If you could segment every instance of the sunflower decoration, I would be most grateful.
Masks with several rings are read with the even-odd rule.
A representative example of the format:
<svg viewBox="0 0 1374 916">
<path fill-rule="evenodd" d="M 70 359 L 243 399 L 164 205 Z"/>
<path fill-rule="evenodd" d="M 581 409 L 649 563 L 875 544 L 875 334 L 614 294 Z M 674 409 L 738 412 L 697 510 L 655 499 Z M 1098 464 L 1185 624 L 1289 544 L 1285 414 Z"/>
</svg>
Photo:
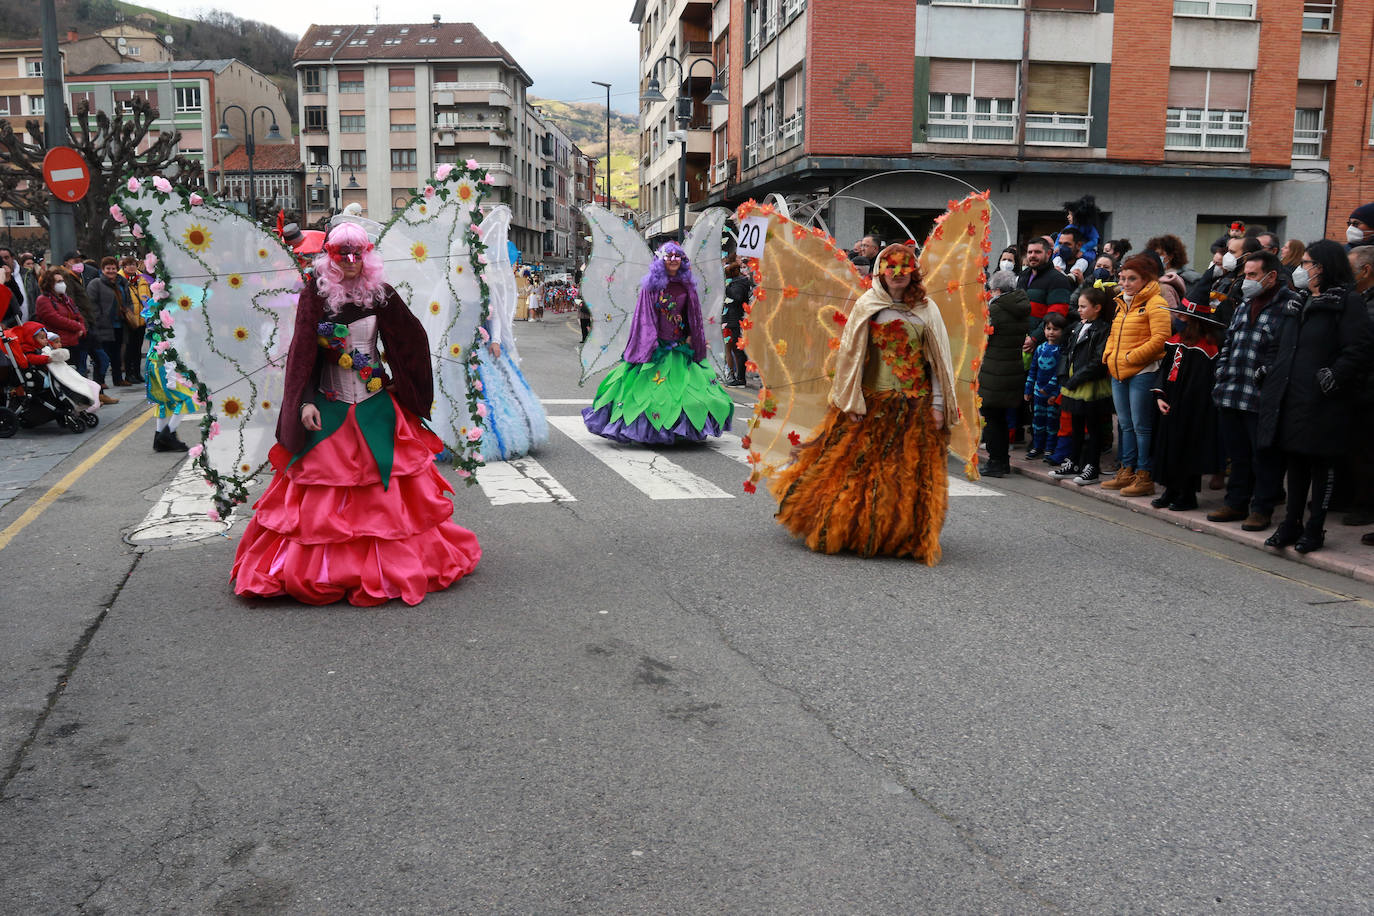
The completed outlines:
<svg viewBox="0 0 1374 916">
<path fill-rule="evenodd" d="M 257 252 L 257 256 L 261 259 L 266 259 L 269 254 L 268 250 L 265 248 L 259 248 Z"/>
<path fill-rule="evenodd" d="M 417 208 L 420 215 L 427 215 L 428 211 L 427 205 L 421 203 Z"/>
<path fill-rule="evenodd" d="M 450 355 L 455 358 L 460 358 L 462 354 L 462 346 L 459 344 L 454 344 L 450 346 L 449 351 Z"/>
<path fill-rule="evenodd" d="M 249 340 L 249 333 L 248 328 L 241 326 L 235 328 L 233 335 L 236 340 L 242 342 Z"/>
<path fill-rule="evenodd" d="M 261 406 L 263 410 L 270 410 L 272 405 L 270 401 L 266 400 L 261 401 Z"/>
<path fill-rule="evenodd" d="M 470 178 L 465 177 L 454 183 L 452 192 L 461 205 L 475 206 L 479 192 L 477 184 Z"/>
<path fill-rule="evenodd" d="M 183 233 L 183 238 L 188 248 L 197 253 L 203 253 L 211 248 L 212 236 L 208 229 L 204 225 L 194 224 Z"/>
<path fill-rule="evenodd" d="M 427 246 L 422 242 L 415 242 L 411 247 L 410 252 L 412 257 L 417 264 L 423 264 L 427 259 L 429 255 Z"/>
<path fill-rule="evenodd" d="M 234 272 L 227 277 L 226 282 L 231 289 L 238 290 L 242 288 L 244 281 L 242 275 Z"/>
<path fill-rule="evenodd" d="M 240 469 L 243 473 L 247 473 L 252 470 L 251 465 L 245 463 L 240 465 Z"/>
<path fill-rule="evenodd" d="M 189 311 L 193 305 L 193 301 L 189 295 L 184 294 L 177 299 L 177 304 L 180 309 L 184 311 Z"/>
<path fill-rule="evenodd" d="M 220 406 L 220 411 L 225 417 L 233 419 L 239 417 L 244 411 L 244 403 L 236 397 L 231 396 L 225 399 Z"/>
<path fill-rule="evenodd" d="M 437 315 L 440 313 L 441 309 L 440 303 L 436 300 L 431 302 L 428 307 L 430 314 Z"/>
</svg>

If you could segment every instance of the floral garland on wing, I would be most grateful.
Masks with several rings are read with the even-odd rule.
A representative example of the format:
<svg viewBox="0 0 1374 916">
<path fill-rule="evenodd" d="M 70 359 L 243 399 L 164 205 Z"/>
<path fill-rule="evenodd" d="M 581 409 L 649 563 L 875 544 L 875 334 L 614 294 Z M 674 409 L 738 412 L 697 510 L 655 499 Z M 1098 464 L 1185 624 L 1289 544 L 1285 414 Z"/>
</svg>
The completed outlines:
<svg viewBox="0 0 1374 916">
<path fill-rule="evenodd" d="M 192 390 L 194 403 L 203 412 L 200 424 L 201 444 L 192 446 L 187 453 L 213 491 L 213 508 L 207 513 L 212 520 L 226 519 L 234 507 L 248 501 L 247 485 L 266 466 L 265 462 L 256 467 L 245 464 L 232 473 L 219 472 L 209 462 L 205 446 L 221 433 L 213 393 L 192 367 L 184 362 L 176 347 L 175 318 L 167 303 L 171 295 L 168 287 L 174 279 L 165 268 L 162 248 L 156 236 L 148 236 L 143 227 L 151 221 L 154 214 L 138 205 L 134 196 L 145 190 L 145 181 L 153 187 L 153 198 L 163 205 L 176 196 L 185 212 L 201 207 L 227 214 L 237 212 L 191 188 L 174 184 L 160 174 L 146 179 L 130 176 L 122 189 L 112 196 L 109 213 L 118 224 L 127 226 L 134 239 L 145 249 L 144 269 L 155 278 L 150 284 L 151 300 L 145 311 L 145 334 L 150 351 L 161 357 L 171 385 L 183 383 Z M 291 251 L 280 239 L 264 230 L 262 245 L 268 245 L 267 236 L 295 262 Z M 285 289 L 261 290 L 259 295 L 290 292 Z M 235 273 L 228 278 L 231 287 L 243 281 Z M 199 260 L 196 249 L 188 254 Z M 264 247 L 258 253 L 264 257 L 268 250 Z M 247 378 L 252 370 L 242 370 Z"/>
</svg>

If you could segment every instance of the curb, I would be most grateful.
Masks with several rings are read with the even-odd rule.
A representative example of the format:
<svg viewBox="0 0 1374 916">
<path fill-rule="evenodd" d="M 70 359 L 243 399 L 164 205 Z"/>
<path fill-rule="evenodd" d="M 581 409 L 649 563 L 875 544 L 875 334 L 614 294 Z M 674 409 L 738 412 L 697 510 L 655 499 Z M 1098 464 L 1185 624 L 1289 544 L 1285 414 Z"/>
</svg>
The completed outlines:
<svg viewBox="0 0 1374 916">
<path fill-rule="evenodd" d="M 1012 452 L 1011 473 L 1060 489 L 1074 492 L 1199 533 L 1209 534 L 1305 565 L 1374 585 L 1374 549 L 1360 543 L 1360 535 L 1371 528 L 1342 526 L 1338 514 L 1333 512 L 1328 518 L 1326 546 L 1305 556 L 1290 549 L 1276 550 L 1262 545 L 1274 528 L 1259 532 L 1242 531 L 1238 524 L 1212 522 L 1206 519 L 1206 514 L 1220 507 L 1220 500 L 1200 505 L 1198 509 L 1184 512 L 1151 508 L 1148 497 L 1125 497 L 1096 485 L 1079 487 L 1070 480 L 1057 480 L 1048 476 L 1052 468 L 1037 459 L 1033 464 L 1024 461 L 1023 454 Z M 1218 492 L 1205 489 L 1199 495 L 1200 502 L 1209 501 L 1209 495 Z M 1104 472 L 1103 481 L 1111 478 Z"/>
</svg>

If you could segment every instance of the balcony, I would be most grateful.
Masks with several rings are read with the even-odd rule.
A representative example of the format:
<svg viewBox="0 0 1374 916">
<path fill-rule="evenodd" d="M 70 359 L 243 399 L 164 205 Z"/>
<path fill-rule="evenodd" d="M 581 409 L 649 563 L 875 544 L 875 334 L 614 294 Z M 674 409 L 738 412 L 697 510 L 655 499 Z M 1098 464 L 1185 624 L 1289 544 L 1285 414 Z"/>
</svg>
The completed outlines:
<svg viewBox="0 0 1374 916">
<path fill-rule="evenodd" d="M 1166 115 L 1165 150 L 1241 152 L 1246 146 L 1249 125 L 1246 112 L 1235 110 L 1212 110 L 1168 108 Z"/>
<path fill-rule="evenodd" d="M 448 82 L 436 82 L 433 87 L 437 103 L 446 105 L 467 104 L 481 104 L 495 107 L 514 108 L 514 100 L 510 90 L 504 83 L 493 81 L 452 81 Z"/>
<path fill-rule="evenodd" d="M 719 162 L 713 167 L 712 174 L 712 179 L 714 184 L 723 184 L 729 179 L 729 160 Z"/>
<path fill-rule="evenodd" d="M 803 108 L 798 108 L 795 112 L 784 118 L 781 127 L 781 145 L 784 150 L 800 143 L 803 137 L 804 121 Z"/>
<path fill-rule="evenodd" d="M 1322 159 L 1323 141 L 1326 131 L 1319 129 L 1307 129 L 1295 128 L 1294 132 L 1292 158 L 1317 159 Z"/>
<path fill-rule="evenodd" d="M 1027 145 L 1059 146 L 1087 146 L 1089 141 L 1089 127 L 1092 119 L 1090 115 L 1028 112 L 1025 119 L 1026 141 Z"/>
<path fill-rule="evenodd" d="M 1017 117 L 1014 113 L 999 110 L 938 112 L 932 108 L 928 118 L 928 139 L 932 142 L 957 142 L 1014 143 Z"/>
<path fill-rule="evenodd" d="M 789 23 L 799 15 L 805 8 L 805 0 L 784 0 L 782 8 L 782 16 L 786 24 Z"/>
</svg>

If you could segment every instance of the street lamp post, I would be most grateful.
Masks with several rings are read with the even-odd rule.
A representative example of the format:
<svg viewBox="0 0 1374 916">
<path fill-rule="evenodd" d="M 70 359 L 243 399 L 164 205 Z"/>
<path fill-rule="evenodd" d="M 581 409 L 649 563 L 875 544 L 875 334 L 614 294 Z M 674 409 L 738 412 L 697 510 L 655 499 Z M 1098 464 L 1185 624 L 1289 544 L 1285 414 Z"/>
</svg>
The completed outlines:
<svg viewBox="0 0 1374 916">
<path fill-rule="evenodd" d="M 670 62 L 676 65 L 679 76 L 678 89 L 675 104 L 680 137 L 681 149 L 679 169 L 679 217 L 678 234 L 679 242 L 685 241 L 686 234 L 685 219 L 688 192 L 686 175 L 687 133 L 693 110 L 693 100 L 690 94 L 689 80 L 697 65 L 703 63 L 713 67 L 713 62 L 707 58 L 698 58 L 688 67 L 684 68 L 679 58 L 669 55 L 663 55 L 650 67 L 650 77 L 645 90 L 641 95 L 641 101 L 653 103 L 666 101 L 656 74 L 660 64 Z M 721 83 L 712 69 L 712 80 L 708 94 L 704 100 L 705 104 L 712 106 L 728 104 L 728 98 L 723 94 Z"/>
<path fill-rule="evenodd" d="M 231 104 L 224 107 L 218 132 L 211 138 L 216 141 L 235 139 L 228 129 L 227 118 L 229 111 L 235 109 L 239 111 L 244 125 L 245 141 L 245 149 L 248 165 L 248 202 L 250 219 L 256 222 L 256 204 L 254 167 L 255 143 L 253 126 L 256 115 L 259 111 L 266 111 L 272 119 L 269 131 L 265 138 L 265 142 L 278 142 L 283 141 L 275 115 L 271 108 L 265 105 L 254 106 L 251 114 L 238 104 Z"/>
<path fill-rule="evenodd" d="M 336 214 L 341 212 L 341 183 L 342 163 L 338 166 L 332 166 L 327 163 L 322 163 L 316 167 L 315 174 L 314 187 L 319 188 L 325 187 L 321 173 L 328 174 L 331 180 L 332 195 L 334 206 L 332 211 Z M 350 168 L 350 180 L 347 186 L 350 189 L 356 189 L 360 187 L 356 181 L 356 172 Z"/>
<path fill-rule="evenodd" d="M 606 90 L 606 162 L 603 182 L 605 202 L 608 210 L 611 206 L 611 189 L 610 180 L 611 158 L 611 110 L 610 105 L 611 91 L 611 83 L 599 81 L 592 81 L 593 85 L 603 86 Z"/>
</svg>

